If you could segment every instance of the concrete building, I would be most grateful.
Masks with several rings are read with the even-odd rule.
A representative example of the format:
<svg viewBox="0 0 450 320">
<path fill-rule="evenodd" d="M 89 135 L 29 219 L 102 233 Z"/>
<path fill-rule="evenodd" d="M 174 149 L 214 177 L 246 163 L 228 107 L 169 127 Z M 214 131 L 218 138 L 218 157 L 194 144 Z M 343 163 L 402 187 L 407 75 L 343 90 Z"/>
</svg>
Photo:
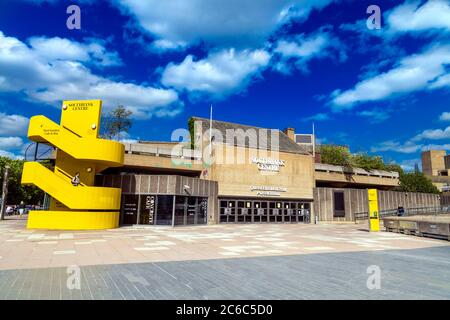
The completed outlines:
<svg viewBox="0 0 450 320">
<path fill-rule="evenodd" d="M 399 186 L 399 175 L 395 172 L 336 166 L 321 163 L 315 149 L 314 134 L 296 134 L 292 127 L 284 131 L 194 117 L 189 120 L 188 129 L 176 129 L 171 135 L 176 142 L 146 141 L 125 144 L 99 138 L 101 100 L 86 101 L 63 101 L 60 126 L 44 116 L 35 116 L 30 121 L 28 136 L 31 140 L 52 146 L 56 150 L 51 169 L 44 166 L 37 160 L 25 163 L 21 183 L 35 185 L 46 192 L 50 205 L 41 211 L 31 211 L 27 224 L 31 228 L 70 229 L 95 229 L 114 228 L 120 225 L 187 225 L 229 223 L 308 223 L 312 221 L 352 221 L 361 210 L 367 210 L 367 189 L 378 189 L 378 193 L 370 192 L 373 198 L 377 197 L 385 210 L 395 209 L 399 206 L 436 206 L 440 200 L 435 196 L 408 195 L 388 190 Z M 439 166 L 437 172 L 442 172 L 440 157 L 430 157 L 430 167 Z"/>
<path fill-rule="evenodd" d="M 317 162 L 312 144 L 313 136 L 299 138 L 292 127 L 283 131 L 258 127 L 193 117 L 190 123 L 191 130 L 182 142 L 141 141 L 133 144 L 125 144 L 124 166 L 107 170 L 97 177 L 96 184 L 103 187 L 122 187 L 121 224 L 158 224 L 172 225 L 230 223 L 255 223 L 276 222 L 293 223 L 314 221 L 316 214 L 319 221 L 353 221 L 356 213 L 367 210 L 367 188 L 377 188 L 384 205 L 383 209 L 396 209 L 399 205 L 424 206 L 438 205 L 436 196 L 424 197 L 412 195 L 408 199 L 416 199 L 416 204 L 403 201 L 401 192 L 388 191 L 400 185 L 398 173 L 379 170 L 366 171 L 360 168 L 349 169 Z M 194 149 L 189 140 L 195 143 Z"/>
<path fill-rule="evenodd" d="M 447 155 L 446 150 L 431 150 L 422 152 L 422 171 L 433 183 L 441 192 L 450 191 L 450 155 Z"/>
</svg>

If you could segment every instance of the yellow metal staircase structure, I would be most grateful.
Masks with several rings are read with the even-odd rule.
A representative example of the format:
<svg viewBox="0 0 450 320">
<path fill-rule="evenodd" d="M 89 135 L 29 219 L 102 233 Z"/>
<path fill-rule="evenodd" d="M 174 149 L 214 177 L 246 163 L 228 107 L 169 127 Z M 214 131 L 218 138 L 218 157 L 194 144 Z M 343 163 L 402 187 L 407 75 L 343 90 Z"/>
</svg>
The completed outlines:
<svg viewBox="0 0 450 320">
<path fill-rule="evenodd" d="M 60 125 L 43 116 L 35 116 L 30 119 L 28 134 L 29 139 L 35 142 L 49 144 L 56 148 L 56 156 L 55 167 L 53 171 L 37 162 L 26 162 L 23 169 L 22 184 L 35 185 L 52 197 L 49 211 L 29 211 L 27 228 L 70 230 L 105 229 L 118 227 L 121 195 L 121 190 L 117 188 L 94 187 L 95 174 L 109 167 L 123 166 L 124 156 L 124 145 L 118 142 L 98 138 L 98 132 L 100 124 L 101 100 L 85 100 L 83 101 L 63 101 Z M 71 180 L 75 175 L 79 176 L 80 183 L 74 185 Z"/>
</svg>

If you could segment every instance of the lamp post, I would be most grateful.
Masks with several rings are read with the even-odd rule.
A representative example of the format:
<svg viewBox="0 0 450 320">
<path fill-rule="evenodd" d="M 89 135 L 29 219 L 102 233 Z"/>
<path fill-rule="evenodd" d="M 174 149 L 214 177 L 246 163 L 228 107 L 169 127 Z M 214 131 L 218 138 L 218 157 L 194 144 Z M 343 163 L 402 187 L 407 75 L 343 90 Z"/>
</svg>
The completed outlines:
<svg viewBox="0 0 450 320">
<path fill-rule="evenodd" d="M 7 164 L 5 167 L 3 183 L 2 194 L 2 200 L 0 210 L 0 219 L 3 220 L 4 220 L 4 214 L 6 206 L 7 195 L 8 191 L 8 182 L 9 170 L 10 168 Z"/>
</svg>

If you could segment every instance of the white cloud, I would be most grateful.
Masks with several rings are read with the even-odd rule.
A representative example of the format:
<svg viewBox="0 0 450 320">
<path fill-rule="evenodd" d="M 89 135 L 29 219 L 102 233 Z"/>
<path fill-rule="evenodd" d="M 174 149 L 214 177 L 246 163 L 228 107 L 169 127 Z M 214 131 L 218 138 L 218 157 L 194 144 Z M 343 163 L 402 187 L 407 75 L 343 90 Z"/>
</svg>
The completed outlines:
<svg viewBox="0 0 450 320">
<path fill-rule="evenodd" d="M 414 153 L 420 150 L 422 146 L 422 145 L 417 144 L 410 141 L 407 142 L 403 144 L 399 142 L 391 140 L 390 140 L 379 143 L 378 145 L 374 146 L 371 148 L 371 152 L 381 152 L 392 151 L 402 153 Z"/>
<path fill-rule="evenodd" d="M 391 32 L 410 32 L 423 31 L 433 29 L 442 29 L 450 31 L 450 3 L 446 0 L 430 0 L 421 5 L 421 1 L 408 1 L 387 13 L 386 17 L 387 23 Z"/>
<path fill-rule="evenodd" d="M 418 141 L 430 139 L 431 140 L 450 139 L 450 126 L 446 127 L 448 128 L 442 129 L 428 129 L 417 135 L 411 140 L 413 141 Z"/>
<path fill-rule="evenodd" d="M 393 68 L 386 72 L 364 80 L 356 84 L 354 88 L 343 92 L 338 90 L 333 93 L 332 106 L 335 111 L 346 109 L 350 109 L 357 103 L 382 100 L 395 95 L 407 94 L 413 92 L 421 90 L 434 89 L 435 82 L 440 77 L 447 74 L 445 65 L 450 63 L 450 45 L 436 45 L 419 54 L 415 54 L 404 58 Z"/>
<path fill-rule="evenodd" d="M 19 137 L 0 137 L 0 148 L 5 149 L 15 149 L 20 148 L 23 144 L 23 142 L 21 138 Z"/>
<path fill-rule="evenodd" d="M 284 73 L 290 73 L 290 68 L 289 61 L 295 61 L 295 65 L 300 69 L 304 71 L 308 71 L 307 64 L 312 58 L 322 58 L 330 56 L 336 53 L 340 60 L 345 60 L 346 56 L 344 48 L 341 42 L 330 33 L 322 29 L 310 35 L 301 34 L 296 36 L 291 39 L 283 39 L 276 42 L 273 52 L 279 57 L 279 61 L 275 65 L 275 69 Z"/>
<path fill-rule="evenodd" d="M 12 159 L 23 159 L 23 156 L 17 155 L 11 152 L 3 150 L 0 150 L 0 157 L 6 157 Z"/>
<path fill-rule="evenodd" d="M 314 115 L 311 115 L 313 116 L 303 118 L 302 121 L 325 121 L 330 119 L 329 115 L 325 113 L 318 113 Z"/>
<path fill-rule="evenodd" d="M 414 153 L 419 151 L 423 151 L 432 149 L 449 150 L 450 148 L 450 143 L 438 144 L 434 143 L 430 144 L 423 143 L 429 140 L 445 140 L 445 142 L 450 141 L 450 126 L 443 129 L 427 129 L 409 139 L 402 143 L 398 141 L 390 140 L 382 142 L 377 145 L 373 146 L 371 149 L 372 152 L 384 152 L 389 151 L 401 153 Z"/>
<path fill-rule="evenodd" d="M 20 115 L 9 115 L 0 112 L 0 135 L 8 135 L 15 134 L 13 135 L 25 136 L 27 132 L 29 120 L 28 118 Z"/>
<path fill-rule="evenodd" d="M 216 46 L 227 47 L 260 47 L 267 37 L 281 25 L 293 19 L 306 19 L 312 9 L 320 9 L 328 5 L 333 0 L 262 0 L 258 1 L 252 0 L 173 0 L 169 1 L 151 0 L 144 1 L 140 0 L 116 0 L 125 13 L 134 16 L 142 29 L 150 33 L 158 40 L 163 40 L 167 43 L 179 43 L 192 44 L 202 41 Z"/>
<path fill-rule="evenodd" d="M 268 65 L 270 58 L 269 52 L 262 50 L 248 50 L 238 51 L 233 48 L 228 50 L 223 50 L 209 54 L 205 59 L 195 61 L 193 56 L 189 55 L 179 64 L 170 63 L 166 67 L 162 74 L 161 82 L 165 85 L 173 87 L 179 90 L 186 90 L 192 93 L 206 93 L 216 97 L 222 97 L 234 92 L 243 90 L 254 77 L 263 69 Z"/>
<path fill-rule="evenodd" d="M 79 61 L 69 60 L 73 59 L 68 52 L 58 54 L 49 52 L 47 46 L 40 43 L 36 48 L 28 46 L 14 37 L 6 37 L 0 30 L 0 92 L 23 92 L 27 97 L 35 102 L 44 102 L 50 104 L 56 104 L 62 100 L 83 99 L 102 99 L 106 108 L 113 107 L 119 104 L 125 105 L 143 116 L 148 116 L 159 111 L 178 109 L 182 106 L 178 101 L 178 94 L 173 90 L 168 90 L 130 83 L 111 80 L 101 76 L 96 75 Z M 77 52 L 78 57 L 82 57 L 82 53 Z M 66 49 L 72 46 L 64 41 L 67 45 Z"/>
<path fill-rule="evenodd" d="M 373 123 L 380 123 L 390 118 L 390 111 L 382 109 L 376 108 L 374 109 L 370 110 L 366 110 L 356 113 L 360 116 L 368 118 L 369 121 Z"/>
<path fill-rule="evenodd" d="M 101 66 L 114 66 L 121 65 L 122 62 L 117 52 L 108 52 L 104 46 L 104 41 L 97 39 L 89 39 L 89 43 L 82 43 L 58 37 L 49 38 L 45 37 L 33 37 L 29 39 L 29 43 L 36 55 L 48 61 L 63 60 L 67 60 L 91 63 Z"/>
<path fill-rule="evenodd" d="M 439 120 L 442 121 L 450 121 L 450 112 L 444 112 L 440 115 Z"/>
</svg>

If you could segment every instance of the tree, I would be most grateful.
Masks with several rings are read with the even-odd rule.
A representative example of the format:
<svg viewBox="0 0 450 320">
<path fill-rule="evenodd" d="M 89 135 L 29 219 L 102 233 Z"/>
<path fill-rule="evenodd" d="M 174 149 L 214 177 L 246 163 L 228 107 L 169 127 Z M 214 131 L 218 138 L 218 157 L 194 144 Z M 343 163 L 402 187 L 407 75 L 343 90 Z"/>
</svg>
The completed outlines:
<svg viewBox="0 0 450 320">
<path fill-rule="evenodd" d="M 407 192 L 435 193 L 436 195 L 440 191 L 432 183 L 423 173 L 414 171 L 415 172 L 404 173 L 400 175 L 400 185 L 399 189 L 402 191 Z"/>
<path fill-rule="evenodd" d="M 350 152 L 348 148 L 343 146 L 327 145 L 321 145 L 320 148 L 321 162 L 334 165 L 340 165 L 346 167 L 351 167 L 352 163 L 351 159 L 352 157 Z"/>
<path fill-rule="evenodd" d="M 3 179 L 5 167 L 7 164 L 10 167 L 9 172 L 7 204 L 17 204 L 23 201 L 27 204 L 35 204 L 42 203 L 44 194 L 41 190 L 34 186 L 28 186 L 21 185 L 21 179 L 24 161 L 25 160 L 15 160 L 5 157 L 0 157 L 0 187 L 3 183 Z"/>
<path fill-rule="evenodd" d="M 390 171 L 398 172 L 400 176 L 404 173 L 404 171 L 401 166 L 395 163 L 390 163 L 385 165 L 385 169 L 383 170 Z"/>
<path fill-rule="evenodd" d="M 386 166 L 381 156 L 371 156 L 365 153 L 361 153 L 359 154 L 353 155 L 351 161 L 353 166 L 355 167 L 362 168 L 369 171 L 372 170 L 385 170 Z"/>
<path fill-rule="evenodd" d="M 103 117 L 102 132 L 102 136 L 109 139 L 115 139 L 120 140 L 122 135 L 129 132 L 127 131 L 132 127 L 132 122 L 130 118 L 132 114 L 132 111 L 128 110 L 123 106 L 119 105 L 105 116 Z"/>
</svg>

